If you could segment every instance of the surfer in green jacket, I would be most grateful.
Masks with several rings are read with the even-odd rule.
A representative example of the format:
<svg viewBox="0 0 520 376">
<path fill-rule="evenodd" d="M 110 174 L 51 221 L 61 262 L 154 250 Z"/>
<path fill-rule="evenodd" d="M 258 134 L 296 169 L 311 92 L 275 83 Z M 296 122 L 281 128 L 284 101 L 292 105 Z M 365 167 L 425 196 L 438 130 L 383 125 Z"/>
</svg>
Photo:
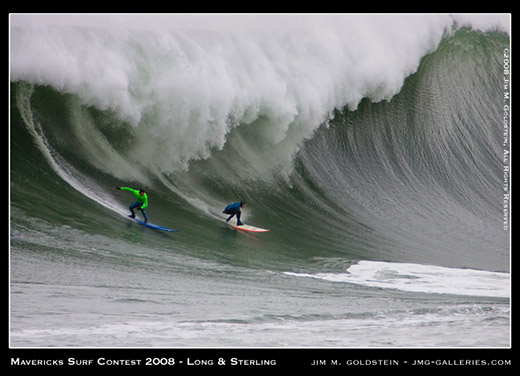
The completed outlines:
<svg viewBox="0 0 520 376">
<path fill-rule="evenodd" d="M 131 204 L 129 208 L 131 212 L 130 218 L 135 218 L 134 208 L 138 208 L 140 209 L 142 213 L 144 218 L 144 222 L 147 223 L 147 217 L 146 213 L 144 209 L 148 206 L 148 199 L 147 195 L 143 189 L 135 190 L 131 188 L 125 187 L 116 187 L 116 189 L 121 190 L 126 190 L 132 192 L 135 197 L 136 197 L 137 201 Z"/>
</svg>

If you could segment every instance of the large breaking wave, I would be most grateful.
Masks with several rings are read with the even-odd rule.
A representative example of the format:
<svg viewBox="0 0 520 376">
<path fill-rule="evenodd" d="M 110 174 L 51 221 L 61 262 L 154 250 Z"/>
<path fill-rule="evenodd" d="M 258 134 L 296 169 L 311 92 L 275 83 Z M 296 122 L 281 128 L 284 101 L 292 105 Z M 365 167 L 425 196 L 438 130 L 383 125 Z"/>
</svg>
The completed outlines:
<svg viewBox="0 0 520 376">
<path fill-rule="evenodd" d="M 33 179 L 50 173 L 38 172 L 28 166 L 42 154 L 46 165 L 78 192 L 78 201 L 88 198 L 124 216 L 126 208 L 109 190 L 120 181 L 147 186 L 152 196 L 164 198 L 166 205 L 155 214 L 164 218 L 181 206 L 208 218 L 217 218 L 225 204 L 240 197 L 252 202 L 245 216 L 265 226 L 284 229 L 279 242 L 305 248 L 302 255 L 343 254 L 351 258 L 415 262 L 503 271 L 509 268 L 508 233 L 503 230 L 502 107 L 503 52 L 510 42 L 501 25 L 465 27 L 467 20 L 442 16 L 373 16 L 310 18 L 302 24 L 252 30 L 190 30 L 168 25 L 152 29 L 117 25 L 110 27 L 39 25 L 11 27 L 11 164 L 13 204 L 23 206 L 28 197 L 54 191 L 54 180 Z M 65 211 L 71 202 L 56 202 Z M 186 223 L 198 219 L 186 216 Z"/>
</svg>

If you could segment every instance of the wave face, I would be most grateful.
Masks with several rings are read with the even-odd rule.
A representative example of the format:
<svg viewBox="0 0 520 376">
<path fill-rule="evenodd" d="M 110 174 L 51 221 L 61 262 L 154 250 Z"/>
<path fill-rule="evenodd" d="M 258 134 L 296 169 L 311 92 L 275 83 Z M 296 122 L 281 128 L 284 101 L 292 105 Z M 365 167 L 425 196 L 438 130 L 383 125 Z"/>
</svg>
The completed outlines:
<svg viewBox="0 0 520 376">
<path fill-rule="evenodd" d="M 74 249 L 81 253 L 99 249 L 119 250 L 141 248 L 183 255 L 186 269 L 196 264 L 194 258 L 210 263 L 282 272 L 282 279 L 291 276 L 341 276 L 357 261 L 431 265 L 462 271 L 467 268 L 501 273 L 509 271 L 509 232 L 503 229 L 504 209 L 503 61 L 510 37 L 499 27 L 467 27 L 467 20 L 446 16 L 397 17 L 337 17 L 287 25 L 274 23 L 272 29 L 242 30 L 193 30 L 186 28 L 102 26 L 12 26 L 11 35 L 11 241 L 15 249 L 31 253 L 36 249 Z M 147 212 L 151 222 L 181 230 L 172 243 L 171 237 L 134 238 L 135 227 L 124 220 L 131 198 L 113 188 L 120 185 L 146 188 L 151 203 Z M 225 204 L 242 199 L 248 202 L 242 221 L 273 230 L 265 238 L 239 236 L 221 225 Z M 465 291 L 479 291 L 478 270 Z M 451 293 L 445 286 L 434 293 Z"/>
</svg>

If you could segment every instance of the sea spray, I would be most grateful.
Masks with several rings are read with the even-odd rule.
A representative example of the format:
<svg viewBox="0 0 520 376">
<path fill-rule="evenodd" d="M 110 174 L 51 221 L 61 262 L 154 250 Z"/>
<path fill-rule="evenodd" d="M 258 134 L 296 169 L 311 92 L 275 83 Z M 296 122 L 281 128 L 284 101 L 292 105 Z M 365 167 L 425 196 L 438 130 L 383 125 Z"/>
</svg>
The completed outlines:
<svg viewBox="0 0 520 376">
<path fill-rule="evenodd" d="M 190 161 L 209 158 L 213 152 L 224 149 L 229 134 L 237 127 L 248 125 L 263 129 L 254 132 L 261 142 L 276 145 L 269 154 L 276 160 L 275 169 L 289 165 L 302 142 L 313 135 L 317 128 L 329 119 L 334 110 L 346 106 L 354 110 L 362 98 L 368 97 L 375 101 L 389 99 L 399 91 L 405 78 L 417 69 L 421 57 L 435 49 L 452 20 L 448 17 L 431 16 L 417 17 L 379 16 L 375 18 L 343 16 L 327 23 L 320 17 L 307 19 L 307 31 L 298 26 L 281 30 L 253 32 L 249 31 L 141 30 L 129 28 L 59 26 L 15 27 L 11 29 L 11 80 L 51 86 L 61 91 L 78 95 L 84 105 L 113 111 L 116 116 L 135 127 L 136 138 L 135 153 L 145 164 L 154 164 L 162 173 L 188 168 Z"/>
</svg>

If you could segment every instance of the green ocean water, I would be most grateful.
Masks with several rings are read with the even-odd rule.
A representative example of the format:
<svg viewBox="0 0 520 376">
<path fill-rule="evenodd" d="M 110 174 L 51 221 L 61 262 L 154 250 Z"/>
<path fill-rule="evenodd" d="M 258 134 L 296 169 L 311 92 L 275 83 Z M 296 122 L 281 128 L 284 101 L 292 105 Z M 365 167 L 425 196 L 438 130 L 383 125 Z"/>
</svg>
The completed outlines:
<svg viewBox="0 0 520 376">
<path fill-rule="evenodd" d="M 354 42 L 342 34 L 274 34 L 260 39 L 257 34 L 115 30 L 63 26 L 36 32 L 29 28 L 11 28 L 10 158 L 10 344 L 19 347 L 508 347 L 510 338 L 510 233 L 503 228 L 503 61 L 510 37 L 499 31 L 456 30 L 418 33 L 425 42 L 390 45 L 396 52 L 385 64 L 370 66 L 360 51 L 381 48 L 371 37 Z M 147 213 L 151 222 L 181 231 L 172 235 L 145 228 L 126 218 L 133 197 L 114 188 L 121 185 L 146 189 L 150 202 Z M 272 229 L 269 233 L 253 235 L 233 230 L 224 224 L 224 206 L 239 199 L 247 201 L 242 222 Z M 22 65 L 24 55 L 42 50 L 41 60 Z M 404 61 L 400 55 L 417 55 L 416 63 Z M 387 36 L 400 42 L 408 33 Z"/>
</svg>

